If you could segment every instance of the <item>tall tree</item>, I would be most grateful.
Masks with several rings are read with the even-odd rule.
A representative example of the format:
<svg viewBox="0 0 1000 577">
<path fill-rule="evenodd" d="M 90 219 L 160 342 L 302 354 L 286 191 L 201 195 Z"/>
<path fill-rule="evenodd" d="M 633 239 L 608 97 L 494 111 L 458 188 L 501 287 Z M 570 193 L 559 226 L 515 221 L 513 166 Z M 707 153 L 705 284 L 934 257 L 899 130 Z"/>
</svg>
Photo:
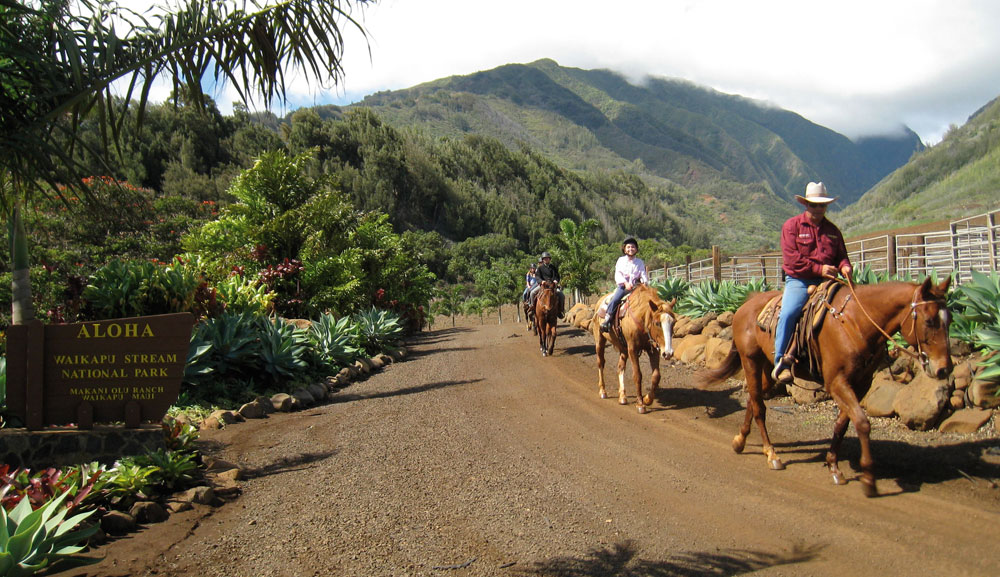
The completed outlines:
<svg viewBox="0 0 1000 577">
<path fill-rule="evenodd" d="M 489 267 L 476 270 L 474 274 L 475 285 L 485 306 L 497 308 L 498 316 L 498 323 L 502 323 L 502 308 L 503 304 L 518 303 L 521 293 L 519 281 L 520 264 L 509 258 L 499 258 L 491 261 Z"/>
<path fill-rule="evenodd" d="M 581 293 L 590 294 L 596 286 L 602 275 L 592 267 L 596 257 L 593 248 L 593 232 L 599 229 L 599 223 L 594 219 L 588 219 L 578 224 L 570 219 L 563 219 L 559 222 L 560 230 L 560 235 L 552 239 L 556 245 L 554 250 L 559 258 L 560 263 L 561 283 L 565 288 L 573 290 L 574 302 L 579 302 L 581 298 Z"/>
<path fill-rule="evenodd" d="M 344 47 L 341 27 L 346 23 L 365 31 L 351 15 L 351 6 L 367 4 L 375 0 L 181 0 L 140 13 L 118 5 L 114 0 L 0 0 L 0 174 L 12 186 L 0 188 L 0 203 L 8 220 L 13 272 L 13 322 L 18 323 L 33 319 L 25 234 L 20 217 L 21 205 L 32 194 L 49 194 L 38 183 L 45 183 L 54 195 L 65 189 L 86 196 L 83 166 L 76 161 L 76 150 L 87 146 L 79 129 L 84 118 L 98 122 L 103 140 L 97 155 L 106 158 L 119 144 L 130 106 L 135 108 L 140 123 L 153 83 L 163 76 L 171 79 L 175 95 L 199 107 L 208 106 L 202 83 L 230 83 L 244 102 L 284 100 L 288 69 L 298 70 L 323 83 L 336 84 L 342 76 L 341 59 Z M 123 86 L 124 97 L 116 97 L 114 86 Z"/>
</svg>

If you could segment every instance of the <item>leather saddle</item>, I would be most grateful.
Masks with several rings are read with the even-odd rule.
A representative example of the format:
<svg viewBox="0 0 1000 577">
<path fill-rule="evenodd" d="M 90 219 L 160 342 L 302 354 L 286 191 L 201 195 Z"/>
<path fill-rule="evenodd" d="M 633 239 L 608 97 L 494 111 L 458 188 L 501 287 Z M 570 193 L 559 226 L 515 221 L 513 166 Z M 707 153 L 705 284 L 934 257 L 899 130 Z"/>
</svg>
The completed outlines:
<svg viewBox="0 0 1000 577">
<path fill-rule="evenodd" d="M 625 295 L 619 303 L 615 316 L 611 321 L 610 331 L 621 334 L 621 321 L 627 313 L 629 308 L 630 298 L 633 293 L 630 292 Z M 608 294 L 601 302 L 596 316 L 599 319 L 604 317 L 611 299 L 612 294 Z"/>
<path fill-rule="evenodd" d="M 821 361 L 819 352 L 814 345 L 816 336 L 821 329 L 828 311 L 835 311 L 831 303 L 842 285 L 833 280 L 829 280 L 820 284 L 809 287 L 809 297 L 803 307 L 803 313 L 793 331 L 793 335 L 789 350 L 794 352 L 797 366 L 805 362 L 805 369 L 813 376 L 820 374 Z M 773 337 L 775 333 L 781 308 L 782 295 L 779 294 L 768 301 L 757 317 L 758 328 Z"/>
</svg>

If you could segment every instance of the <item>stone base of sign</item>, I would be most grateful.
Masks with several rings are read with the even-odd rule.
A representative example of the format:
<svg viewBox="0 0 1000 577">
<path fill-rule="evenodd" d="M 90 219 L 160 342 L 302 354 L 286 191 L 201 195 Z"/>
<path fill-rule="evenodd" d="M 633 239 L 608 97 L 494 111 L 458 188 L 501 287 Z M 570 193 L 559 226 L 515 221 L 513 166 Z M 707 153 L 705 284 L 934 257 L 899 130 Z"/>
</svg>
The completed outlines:
<svg viewBox="0 0 1000 577">
<path fill-rule="evenodd" d="M 97 461 L 104 465 L 109 466 L 122 457 L 139 455 L 165 448 L 164 432 L 159 425 L 142 425 L 137 428 L 128 428 L 108 426 L 96 426 L 92 429 L 82 430 L 72 428 L 31 431 L 24 429 L 0 429 L 0 463 L 8 464 L 11 468 L 26 467 L 36 471 L 48 467 L 64 467 Z"/>
</svg>

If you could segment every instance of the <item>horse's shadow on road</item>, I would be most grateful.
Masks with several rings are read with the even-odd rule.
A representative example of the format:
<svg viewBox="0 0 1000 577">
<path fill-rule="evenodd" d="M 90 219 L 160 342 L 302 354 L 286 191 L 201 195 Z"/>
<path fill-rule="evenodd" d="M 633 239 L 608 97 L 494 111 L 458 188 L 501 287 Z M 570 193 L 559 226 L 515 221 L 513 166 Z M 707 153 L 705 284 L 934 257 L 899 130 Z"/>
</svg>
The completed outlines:
<svg viewBox="0 0 1000 577">
<path fill-rule="evenodd" d="M 1000 473 L 1000 447 L 995 439 L 989 439 L 934 446 L 923 446 L 895 440 L 871 439 L 871 448 L 875 463 L 875 478 L 894 480 L 899 486 L 902 493 L 918 492 L 923 485 L 932 485 L 963 479 L 968 480 L 970 488 L 995 489 Z M 821 439 L 773 442 L 786 466 L 809 464 L 823 465 L 832 438 L 826 437 Z M 841 466 L 847 465 L 856 473 L 860 472 L 860 444 L 856 436 L 846 436 L 842 443 L 839 452 Z M 748 444 L 742 455 L 760 457 L 760 441 L 751 435 L 752 440 Z M 884 497 L 893 493 L 882 493 Z M 848 473 L 849 480 L 854 477 Z"/>
<path fill-rule="evenodd" d="M 748 550 L 717 550 L 709 552 L 697 552 L 679 553 L 666 560 L 652 560 L 640 558 L 637 544 L 630 539 L 610 547 L 590 550 L 581 556 L 559 557 L 533 563 L 527 567 L 515 570 L 513 574 L 522 577 L 617 577 L 621 576 L 674 577 L 732 576 L 745 574 L 776 566 L 807 562 L 818 558 L 825 545 L 811 545 L 795 544 L 789 551 L 771 552 Z"/>
<path fill-rule="evenodd" d="M 668 383 L 661 382 L 656 394 L 656 400 L 662 410 L 673 410 L 702 407 L 709 418 L 716 419 L 745 411 L 745 407 L 737 400 L 730 396 L 735 387 L 723 389 L 704 390 L 685 387 L 670 388 Z"/>
</svg>

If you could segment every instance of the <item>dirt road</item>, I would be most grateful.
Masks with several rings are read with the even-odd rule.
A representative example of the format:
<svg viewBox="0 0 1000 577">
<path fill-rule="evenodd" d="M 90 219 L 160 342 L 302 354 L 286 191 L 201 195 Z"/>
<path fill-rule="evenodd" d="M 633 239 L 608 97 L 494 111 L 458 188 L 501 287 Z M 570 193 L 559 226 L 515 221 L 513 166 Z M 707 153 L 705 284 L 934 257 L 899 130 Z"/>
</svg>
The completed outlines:
<svg viewBox="0 0 1000 577">
<path fill-rule="evenodd" d="M 865 499 L 856 480 L 858 447 L 852 435 L 845 442 L 847 486 L 834 486 L 820 459 L 834 417 L 828 409 L 798 410 L 786 404 L 768 413 L 773 435 L 788 469 L 768 471 L 755 431 L 744 454 L 735 455 L 729 445 L 743 415 L 739 391 L 697 391 L 692 386 L 688 367 L 667 368 L 654 411 L 646 415 L 597 396 L 594 353 L 589 335 L 561 325 L 554 357 L 541 358 L 536 340 L 515 324 L 487 324 L 434 330 L 410 342 L 410 358 L 341 391 L 338 403 L 236 425 L 202 437 L 210 451 L 247 469 L 243 496 L 220 508 L 186 512 L 101 548 L 102 564 L 64 573 L 68 575 L 287 576 L 339 575 L 362 576 L 564 576 L 837 575 L 1000 575 L 1000 557 L 995 542 L 1000 521 L 1000 492 L 989 481 L 1000 477 L 1000 466 L 978 457 L 999 444 L 996 439 L 935 442 L 922 446 L 881 438 L 877 422 L 873 434 L 882 498 Z M 614 383 L 612 356 L 609 352 L 608 383 Z"/>
</svg>

